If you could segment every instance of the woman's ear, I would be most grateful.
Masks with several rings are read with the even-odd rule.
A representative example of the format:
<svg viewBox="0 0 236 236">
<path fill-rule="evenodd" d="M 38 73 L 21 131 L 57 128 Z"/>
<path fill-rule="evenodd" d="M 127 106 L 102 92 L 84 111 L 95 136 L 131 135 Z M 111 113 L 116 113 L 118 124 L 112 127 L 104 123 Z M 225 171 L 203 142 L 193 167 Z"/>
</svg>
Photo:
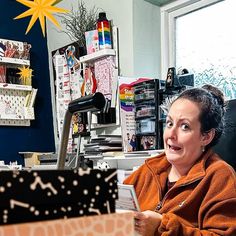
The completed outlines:
<svg viewBox="0 0 236 236">
<path fill-rule="evenodd" d="M 203 134 L 202 144 L 203 146 L 207 146 L 213 139 L 215 135 L 215 129 L 211 129 L 211 130 Z"/>
</svg>

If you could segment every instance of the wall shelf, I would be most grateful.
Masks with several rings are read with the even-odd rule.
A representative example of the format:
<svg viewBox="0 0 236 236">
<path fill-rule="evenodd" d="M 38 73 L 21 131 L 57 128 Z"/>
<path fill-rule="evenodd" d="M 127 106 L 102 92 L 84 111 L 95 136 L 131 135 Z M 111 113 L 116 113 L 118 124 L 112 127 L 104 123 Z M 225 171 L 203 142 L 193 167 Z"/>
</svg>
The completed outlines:
<svg viewBox="0 0 236 236">
<path fill-rule="evenodd" d="M 28 65 L 29 67 L 30 63 L 30 60 L 21 59 L 15 58 L 4 57 L 0 57 L 0 63 L 9 64 L 24 65 Z"/>
<path fill-rule="evenodd" d="M 0 126 L 30 126 L 30 121 L 35 119 L 34 111 L 34 107 L 33 107 L 37 90 L 32 87 L 31 85 L 21 84 L 21 73 L 15 68 L 21 68 L 24 66 L 30 66 L 30 53 L 31 45 L 26 42 L 4 39 L 0 39 L 0 43 L 4 46 L 1 52 L 0 62 L 1 70 L 0 97 Z"/>
<path fill-rule="evenodd" d="M 4 83 L 0 83 L 0 89 L 4 89 L 19 90 L 26 91 L 30 91 L 32 90 L 32 86 L 26 85 L 12 84 Z"/>
<path fill-rule="evenodd" d="M 100 50 L 96 52 L 80 57 L 80 62 L 83 63 L 88 63 L 103 57 L 108 56 L 114 56 L 116 55 L 116 51 L 113 49 L 103 49 L 101 50 Z"/>
<path fill-rule="evenodd" d="M 19 117 L 19 116 L 15 114 L 3 115 L 0 114 L 0 119 L 15 120 L 24 120 L 24 117 L 23 116 Z"/>
</svg>

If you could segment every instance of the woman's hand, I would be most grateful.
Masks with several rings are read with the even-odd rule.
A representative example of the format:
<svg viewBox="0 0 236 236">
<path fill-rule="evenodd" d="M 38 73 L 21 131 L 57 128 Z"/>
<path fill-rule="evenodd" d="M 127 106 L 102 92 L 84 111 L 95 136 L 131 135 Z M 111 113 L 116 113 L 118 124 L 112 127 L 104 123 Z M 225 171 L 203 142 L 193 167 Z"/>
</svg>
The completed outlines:
<svg viewBox="0 0 236 236">
<path fill-rule="evenodd" d="M 135 217 L 134 215 L 135 221 L 135 229 L 137 232 L 143 236 L 153 236 L 157 228 L 160 224 L 162 219 L 162 215 L 158 213 L 153 211 L 147 210 L 148 211 L 140 212 L 135 212 Z"/>
</svg>

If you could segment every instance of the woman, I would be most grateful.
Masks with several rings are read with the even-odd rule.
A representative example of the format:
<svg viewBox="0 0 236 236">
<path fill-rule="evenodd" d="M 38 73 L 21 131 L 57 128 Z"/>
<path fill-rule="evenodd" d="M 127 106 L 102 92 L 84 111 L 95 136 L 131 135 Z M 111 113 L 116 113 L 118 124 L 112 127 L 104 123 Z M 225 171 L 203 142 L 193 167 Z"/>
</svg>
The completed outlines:
<svg viewBox="0 0 236 236">
<path fill-rule="evenodd" d="M 192 235 L 219 235 L 236 236 L 236 175 L 232 167 L 225 162 L 216 154 L 212 151 L 211 147 L 215 145 L 221 136 L 223 129 L 224 103 L 223 94 L 215 87 L 209 85 L 202 88 L 195 88 L 183 91 L 170 105 L 166 121 L 166 127 L 164 133 L 164 143 L 165 153 L 153 158 L 148 159 L 140 168 L 126 179 L 123 183 L 134 185 L 138 198 L 142 212 L 135 214 L 135 229 L 142 235 L 148 236 L 155 235 L 187 236 Z"/>
</svg>

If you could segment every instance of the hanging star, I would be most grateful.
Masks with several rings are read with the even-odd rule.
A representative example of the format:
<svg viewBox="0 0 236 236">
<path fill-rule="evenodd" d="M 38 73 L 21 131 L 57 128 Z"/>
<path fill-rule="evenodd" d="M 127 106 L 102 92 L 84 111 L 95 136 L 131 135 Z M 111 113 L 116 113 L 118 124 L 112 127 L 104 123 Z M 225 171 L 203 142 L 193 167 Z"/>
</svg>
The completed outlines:
<svg viewBox="0 0 236 236">
<path fill-rule="evenodd" d="M 32 75 L 33 70 L 28 67 L 22 66 L 24 67 L 20 67 L 17 69 L 21 72 L 16 73 L 20 75 L 20 78 L 18 79 L 22 80 L 22 84 L 27 85 L 31 85 L 31 81 Z"/>
<path fill-rule="evenodd" d="M 31 19 L 27 28 L 26 33 L 27 34 L 30 30 L 38 18 L 39 18 L 40 23 L 43 34 L 45 37 L 45 17 L 46 17 L 55 25 L 59 28 L 60 28 L 60 26 L 58 22 L 52 14 L 53 13 L 66 13 L 69 11 L 64 9 L 53 6 L 57 1 L 58 0 L 15 0 L 18 2 L 30 8 L 30 9 L 21 14 L 14 18 L 15 19 L 20 19 L 32 15 Z"/>
</svg>

